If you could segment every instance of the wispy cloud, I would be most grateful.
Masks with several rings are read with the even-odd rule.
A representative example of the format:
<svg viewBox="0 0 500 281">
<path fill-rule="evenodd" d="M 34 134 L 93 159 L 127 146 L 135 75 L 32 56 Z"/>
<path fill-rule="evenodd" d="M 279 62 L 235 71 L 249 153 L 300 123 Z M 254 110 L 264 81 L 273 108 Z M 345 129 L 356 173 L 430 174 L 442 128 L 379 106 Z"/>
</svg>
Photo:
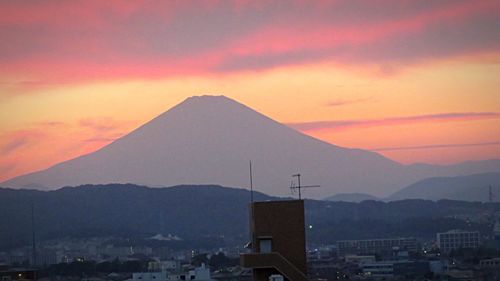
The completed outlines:
<svg viewBox="0 0 500 281">
<path fill-rule="evenodd" d="M 437 144 L 428 145 L 412 146 L 389 147 L 387 147 L 373 148 L 368 150 L 381 152 L 382 151 L 388 151 L 411 150 L 423 150 L 428 149 L 451 148 L 473 147 L 484 146 L 491 146 L 500 145 L 500 141 L 494 141 L 492 142 L 469 143 L 465 143 Z"/>
<path fill-rule="evenodd" d="M 342 99 L 330 101 L 326 103 L 327 106 L 334 107 L 340 106 L 347 105 L 364 102 L 372 100 L 371 96 L 370 98 L 365 98 L 346 100 L 342 100 Z"/>
<path fill-rule="evenodd" d="M 9 142 L 2 146 L 0 150 L 2 155 L 4 155 L 4 156 L 20 148 L 28 143 L 28 137 L 24 136 L 19 136 L 15 138 L 9 141 Z"/>
<path fill-rule="evenodd" d="M 442 122 L 467 121 L 489 119 L 496 119 L 500 118 L 500 113 L 496 112 L 464 112 L 460 113 L 451 113 L 433 114 L 398 117 L 375 119 L 353 120 L 343 120 L 323 121 L 292 123 L 288 123 L 287 125 L 301 131 L 310 131 L 328 129 L 345 129 L 359 127 L 389 126 L 394 125 L 399 125 L 430 122 Z"/>
<path fill-rule="evenodd" d="M 0 164 L 0 175 L 6 174 L 11 171 L 15 169 L 17 165 L 14 163 L 8 163 L 4 164 Z"/>
<path fill-rule="evenodd" d="M 106 132 L 113 131 L 119 128 L 121 128 L 120 123 L 112 118 L 108 117 L 103 117 L 101 118 L 88 118 L 82 119 L 78 122 L 81 127 L 89 128 L 95 131 L 102 132 Z"/>
<path fill-rule="evenodd" d="M 57 121 L 43 121 L 26 124 L 26 128 L 0 132 L 0 181 L 5 180 L 19 174 L 40 169 L 46 168 L 58 162 L 63 161 L 97 150 L 112 141 L 120 137 L 131 128 L 129 121 L 118 121 L 113 119 L 103 118 L 86 118 L 76 122 L 72 121 L 63 122 Z"/>
<path fill-rule="evenodd" d="M 81 140 L 86 145 L 90 144 L 94 147 L 102 146 L 107 144 L 125 135 L 124 131 L 129 131 L 132 123 L 132 121 L 117 120 L 113 118 L 109 117 L 95 117 L 93 118 L 87 118 L 79 120 L 78 125 L 82 128 L 91 130 L 87 133 L 90 135 L 85 138 Z"/>
<path fill-rule="evenodd" d="M 45 136 L 48 130 L 57 130 L 61 128 L 66 125 L 64 122 L 56 121 L 42 121 L 31 124 L 27 128 L 9 131 L 2 132 L 0 136 L 0 153 L 4 156 L 23 148 L 33 143 L 37 140 L 39 140 Z"/>
<path fill-rule="evenodd" d="M 85 142 L 89 142 L 104 143 L 108 143 L 113 141 L 121 137 L 127 133 L 114 133 L 107 136 L 96 136 L 82 140 Z"/>
<path fill-rule="evenodd" d="M 36 123 L 36 127 L 39 128 L 45 129 L 46 128 L 61 128 L 67 125 L 66 123 L 59 121 L 42 121 L 44 122 L 40 122 Z"/>
</svg>

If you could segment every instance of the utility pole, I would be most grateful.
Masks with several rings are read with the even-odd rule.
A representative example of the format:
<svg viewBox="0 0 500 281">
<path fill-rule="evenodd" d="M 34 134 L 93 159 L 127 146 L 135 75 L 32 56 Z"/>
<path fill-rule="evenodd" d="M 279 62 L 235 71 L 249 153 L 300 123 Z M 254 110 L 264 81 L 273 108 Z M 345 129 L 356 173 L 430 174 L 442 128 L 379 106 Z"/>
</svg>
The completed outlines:
<svg viewBox="0 0 500 281">
<path fill-rule="evenodd" d="M 34 207 L 34 203 L 32 200 L 31 205 L 31 214 L 32 232 L 32 266 L 36 266 L 37 262 L 36 261 L 37 257 L 36 253 L 36 249 L 35 230 L 35 224 Z"/>
</svg>

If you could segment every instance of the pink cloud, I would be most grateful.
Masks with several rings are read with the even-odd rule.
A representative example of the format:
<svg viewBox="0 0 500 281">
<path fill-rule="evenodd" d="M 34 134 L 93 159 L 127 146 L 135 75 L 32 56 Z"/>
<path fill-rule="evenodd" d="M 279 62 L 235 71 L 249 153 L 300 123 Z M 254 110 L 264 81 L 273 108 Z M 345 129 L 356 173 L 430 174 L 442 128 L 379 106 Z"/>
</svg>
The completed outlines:
<svg viewBox="0 0 500 281">
<path fill-rule="evenodd" d="M 447 122 L 468 121 L 490 119 L 500 119 L 500 113 L 496 112 L 465 112 L 463 113 L 447 113 L 398 117 L 378 119 L 352 120 L 317 121 L 313 122 L 289 123 L 286 125 L 301 131 L 311 131 L 329 129 L 344 129 L 364 127 L 387 126 L 432 122 Z"/>
<path fill-rule="evenodd" d="M 43 81 L 28 86 L 39 87 L 61 83 L 90 80 L 140 78 L 158 78 L 176 75 L 190 75 L 260 69 L 314 61 L 333 61 L 349 64 L 399 62 L 414 63 L 424 59 L 485 52 L 499 52 L 500 46 L 496 22 L 500 1 L 382 1 L 320 1 L 312 3 L 308 1 L 173 1 L 156 2 L 142 1 L 125 2 L 121 1 L 38 2 L 3 1 L 0 5 L 0 36 L 4 39 L 0 43 L 0 74 L 29 77 L 29 81 Z M 0 84 L 13 82 L 8 80 Z"/>
<path fill-rule="evenodd" d="M 244 69 L 248 64 L 249 60 L 264 60 L 259 67 L 266 67 L 265 61 L 273 57 L 278 61 L 285 64 L 295 63 L 293 61 L 312 61 L 320 59 L 331 59 L 344 62 L 348 60 L 361 63 L 366 62 L 366 53 L 378 53 L 373 48 L 373 43 L 383 42 L 404 41 L 406 37 L 412 36 L 424 39 L 427 33 L 433 34 L 431 27 L 438 25 L 458 28 L 479 15 L 491 14 L 491 9 L 500 8 L 500 1 L 470 2 L 459 2 L 399 19 L 387 19 L 377 22 L 368 22 L 355 25 L 340 26 L 319 24 L 292 25 L 288 24 L 265 28 L 234 42 L 229 48 L 228 55 L 224 58 L 227 62 L 222 62 L 222 69 Z M 385 61 L 391 58 L 384 55 L 369 60 L 369 62 Z M 403 47 L 420 55 L 424 55 L 421 50 L 414 50 L 415 46 L 407 45 Z M 410 55 L 403 57 L 393 57 L 397 60 L 416 59 Z M 455 46 L 455 49 L 447 50 L 452 54 L 460 51 L 460 46 Z M 393 50 L 398 44 L 386 47 L 389 51 Z M 495 40 L 494 49 L 498 50 L 499 42 Z M 490 51 L 491 46 L 489 44 L 482 48 Z M 428 55 L 435 56 L 430 51 Z M 462 42 L 467 46 L 467 42 Z"/>
</svg>

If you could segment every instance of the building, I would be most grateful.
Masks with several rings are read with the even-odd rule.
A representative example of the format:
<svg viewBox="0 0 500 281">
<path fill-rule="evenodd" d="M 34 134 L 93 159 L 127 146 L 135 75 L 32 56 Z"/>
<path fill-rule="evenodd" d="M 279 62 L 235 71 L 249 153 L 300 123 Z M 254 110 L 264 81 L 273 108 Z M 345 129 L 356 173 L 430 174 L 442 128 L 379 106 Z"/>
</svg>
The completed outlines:
<svg viewBox="0 0 500 281">
<path fill-rule="evenodd" d="M 346 255 L 345 258 L 345 262 L 348 263 L 360 264 L 365 263 L 372 263 L 376 261 L 376 260 L 375 256 L 371 255 L 366 256 L 350 255 Z"/>
<path fill-rule="evenodd" d="M 334 258 L 327 258 L 323 259 L 318 259 L 308 260 L 308 275 L 307 275 L 310 280 L 320 280 L 318 279 L 327 280 L 336 280 L 339 275 L 341 266 L 338 260 Z"/>
<path fill-rule="evenodd" d="M 57 253 L 55 250 L 47 249 L 44 249 L 37 251 L 37 255 L 36 259 L 37 265 L 46 266 L 55 264 L 59 263 L 57 259 Z"/>
<path fill-rule="evenodd" d="M 486 259 L 480 260 L 479 264 L 481 268 L 498 267 L 500 267 L 500 258 L 493 258 L 489 259 Z"/>
<path fill-rule="evenodd" d="M 268 281 L 272 277 L 273 280 L 279 280 L 278 274 L 282 276 L 284 281 L 307 281 L 306 272 L 307 266 L 306 261 L 304 217 L 304 200 L 288 200 L 286 201 L 276 201 L 256 202 L 250 203 L 251 253 L 242 254 L 240 260 L 243 267 L 252 268 L 253 281 Z"/>
<path fill-rule="evenodd" d="M 432 273 L 437 274 L 442 274 L 448 271 L 449 271 L 450 266 L 449 265 L 449 261 L 447 260 L 440 259 L 438 260 L 430 260 L 429 263 L 429 268 Z"/>
<path fill-rule="evenodd" d="M 194 269 L 184 273 L 168 274 L 167 279 L 169 281 L 213 281 L 213 279 L 211 279 L 209 267 L 208 269 L 203 263 L 200 267 L 194 268 Z"/>
<path fill-rule="evenodd" d="M 0 271 L 0 281 L 16 281 L 14 280 L 23 281 L 33 281 L 37 279 L 37 272 L 35 269 L 25 268 L 11 268 L 13 269 L 4 270 Z"/>
<path fill-rule="evenodd" d="M 381 262 L 362 263 L 360 266 L 365 276 L 380 278 L 391 278 L 396 276 L 403 277 L 407 280 L 411 280 L 419 276 L 423 276 L 431 272 L 430 269 L 429 262 L 425 261 L 418 262 L 416 261 L 379 261 Z"/>
<path fill-rule="evenodd" d="M 407 280 L 414 280 L 420 276 L 424 276 L 431 273 L 430 263 L 427 261 L 404 261 L 400 262 L 395 262 L 393 266 L 393 270 L 394 276 L 398 276 L 403 277 Z"/>
<path fill-rule="evenodd" d="M 219 270 L 212 273 L 211 278 L 217 281 L 251 281 L 252 277 L 251 270 L 237 266 L 235 267 L 231 267 Z"/>
<path fill-rule="evenodd" d="M 339 256 L 344 257 L 347 255 L 372 255 L 376 254 L 386 256 L 392 256 L 395 251 L 400 251 L 417 252 L 417 242 L 415 238 L 392 238 L 390 239 L 380 239 L 358 240 L 345 240 L 337 241 L 337 251 Z"/>
<path fill-rule="evenodd" d="M 148 271 L 151 272 L 162 272 L 179 273 L 181 270 L 181 265 L 180 261 L 176 260 L 166 260 L 164 261 L 152 261 L 148 263 Z"/>
<path fill-rule="evenodd" d="M 497 249 L 500 249 L 500 222 L 498 218 L 495 220 L 493 232 L 494 234 L 494 238 L 495 244 Z"/>
<path fill-rule="evenodd" d="M 167 271 L 173 269 L 171 266 L 175 263 L 168 263 L 163 263 L 158 266 L 153 265 L 153 270 L 157 270 L 159 269 L 162 271 L 148 272 L 138 272 L 132 274 L 132 280 L 135 281 L 213 281 L 210 276 L 210 270 L 203 263 L 201 266 L 187 272 L 181 273 L 174 273 Z"/>
<path fill-rule="evenodd" d="M 455 250 L 461 248 L 478 248 L 480 244 L 480 235 L 478 231 L 470 231 L 452 230 L 447 232 L 441 233 L 437 233 L 437 244 L 440 251 L 444 253 L 448 253 L 452 250 Z"/>
<path fill-rule="evenodd" d="M 140 272 L 136 273 L 133 273 L 132 276 L 132 280 L 135 281 L 167 281 L 167 276 L 165 272 Z"/>
<path fill-rule="evenodd" d="M 389 278 L 394 277 L 394 262 L 388 261 L 383 262 L 366 263 L 360 265 L 363 273 L 365 276 L 381 278 Z"/>
</svg>

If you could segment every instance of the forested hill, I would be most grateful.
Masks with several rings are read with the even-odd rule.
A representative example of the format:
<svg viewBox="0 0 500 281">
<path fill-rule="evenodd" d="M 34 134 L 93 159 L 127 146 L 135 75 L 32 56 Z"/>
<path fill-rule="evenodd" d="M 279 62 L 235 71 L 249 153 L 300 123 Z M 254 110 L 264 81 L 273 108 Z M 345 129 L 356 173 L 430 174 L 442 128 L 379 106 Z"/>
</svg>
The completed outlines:
<svg viewBox="0 0 500 281">
<path fill-rule="evenodd" d="M 164 188 L 151 188 L 128 184 L 111 184 L 109 185 L 87 185 L 76 187 L 67 187 L 53 191 L 19 190 L 0 188 L 0 248 L 29 244 L 31 237 L 31 206 L 34 206 L 36 232 L 39 240 L 43 240 L 64 237 L 116 236 L 127 237 L 148 237 L 156 234 L 175 235 L 183 239 L 193 240 L 211 237 L 221 238 L 227 243 L 242 243 L 248 238 L 248 206 L 250 194 L 248 190 L 209 185 L 199 186 L 179 186 Z M 476 225 L 466 222 L 464 218 L 473 218 L 500 208 L 500 204 L 475 203 L 456 201 L 443 201 L 407 200 L 384 203 L 385 202 L 367 201 L 356 203 L 306 200 L 306 219 L 309 226 L 307 234 L 309 241 L 329 243 L 339 239 L 398 236 L 413 236 L 432 237 L 436 231 L 445 231 L 452 228 L 479 228 L 486 231 L 486 225 Z M 285 200 L 289 198 L 278 198 L 255 192 L 254 197 L 255 201 L 274 200 Z"/>
</svg>

